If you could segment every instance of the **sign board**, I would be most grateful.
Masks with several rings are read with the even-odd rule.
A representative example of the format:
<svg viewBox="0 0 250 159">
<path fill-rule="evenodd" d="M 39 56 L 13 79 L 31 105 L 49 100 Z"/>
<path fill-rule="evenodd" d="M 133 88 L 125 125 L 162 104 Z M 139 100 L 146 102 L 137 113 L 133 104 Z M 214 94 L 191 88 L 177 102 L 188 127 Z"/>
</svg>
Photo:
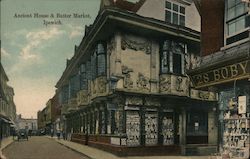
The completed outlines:
<svg viewBox="0 0 250 159">
<path fill-rule="evenodd" d="M 250 60 L 245 60 L 247 61 L 244 61 L 230 65 L 229 65 L 215 69 L 210 70 L 199 74 L 191 75 L 191 79 L 193 83 L 196 88 L 204 87 L 212 85 L 221 83 L 226 82 L 232 81 L 236 79 L 241 79 L 249 77 L 250 73 Z"/>
<path fill-rule="evenodd" d="M 247 97 L 245 96 L 239 96 L 238 99 L 238 114 L 242 114 L 246 113 L 247 103 Z"/>
</svg>

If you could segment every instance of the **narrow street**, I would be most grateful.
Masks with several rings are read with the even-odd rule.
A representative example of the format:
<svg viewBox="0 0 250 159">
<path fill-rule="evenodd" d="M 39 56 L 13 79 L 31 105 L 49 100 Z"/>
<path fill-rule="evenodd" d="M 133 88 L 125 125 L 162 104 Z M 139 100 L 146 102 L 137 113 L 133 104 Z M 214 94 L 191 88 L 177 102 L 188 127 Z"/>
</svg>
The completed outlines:
<svg viewBox="0 0 250 159">
<path fill-rule="evenodd" d="M 24 140 L 16 141 L 9 146 L 5 149 L 4 148 L 3 154 L 9 159 L 86 159 L 88 158 L 63 146 L 51 139 L 45 137 L 35 136 L 30 138 L 29 139 L 28 141 Z"/>
</svg>

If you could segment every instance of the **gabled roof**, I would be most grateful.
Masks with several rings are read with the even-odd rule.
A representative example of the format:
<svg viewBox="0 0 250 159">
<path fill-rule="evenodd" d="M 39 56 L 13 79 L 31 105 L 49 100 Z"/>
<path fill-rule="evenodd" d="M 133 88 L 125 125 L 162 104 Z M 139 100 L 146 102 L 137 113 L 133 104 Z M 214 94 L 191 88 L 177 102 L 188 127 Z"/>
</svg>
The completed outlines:
<svg viewBox="0 0 250 159">
<path fill-rule="evenodd" d="M 101 0 L 100 9 L 101 12 L 104 8 L 109 7 L 116 7 L 120 9 L 126 10 L 134 12 L 137 12 L 144 3 L 147 0 L 138 0 L 134 3 L 130 1 L 124 0 Z"/>
</svg>

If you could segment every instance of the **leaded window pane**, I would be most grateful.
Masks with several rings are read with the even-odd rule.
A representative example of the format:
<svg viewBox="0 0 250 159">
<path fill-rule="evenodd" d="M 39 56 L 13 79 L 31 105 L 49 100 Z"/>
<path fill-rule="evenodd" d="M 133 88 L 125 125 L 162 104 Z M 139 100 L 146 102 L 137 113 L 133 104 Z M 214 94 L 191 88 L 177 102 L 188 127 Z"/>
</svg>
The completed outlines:
<svg viewBox="0 0 250 159">
<path fill-rule="evenodd" d="M 174 13 L 173 14 L 173 24 L 177 24 L 178 26 L 178 14 Z"/>
<path fill-rule="evenodd" d="M 235 31 L 235 21 L 234 21 L 228 24 L 228 34 L 230 35 L 234 33 Z"/>
<path fill-rule="evenodd" d="M 100 75 L 104 75 L 106 71 L 106 61 L 105 54 L 102 54 L 98 55 L 98 77 Z"/>
<path fill-rule="evenodd" d="M 245 7 L 244 3 L 241 3 L 237 5 L 236 8 L 236 16 L 238 16 L 244 13 L 245 9 Z"/>
<path fill-rule="evenodd" d="M 173 54 L 173 62 L 174 60 L 173 71 L 174 73 L 181 74 L 182 72 L 182 68 L 181 70 L 182 66 L 182 59 L 181 54 Z"/>
<path fill-rule="evenodd" d="M 180 6 L 180 13 L 185 14 L 185 7 Z"/>
<path fill-rule="evenodd" d="M 165 13 L 166 14 L 165 17 L 165 21 L 171 23 L 171 12 L 166 10 Z"/>
<path fill-rule="evenodd" d="M 236 32 L 241 30 L 245 28 L 245 17 L 242 17 L 236 21 L 236 28 L 235 26 Z"/>
<path fill-rule="evenodd" d="M 177 12 L 178 12 L 178 5 L 174 4 L 173 5 L 173 10 Z"/>
<path fill-rule="evenodd" d="M 166 0 L 165 6 L 167 9 L 171 9 L 171 3 L 167 1 Z"/>
<path fill-rule="evenodd" d="M 88 61 L 86 63 L 86 78 L 89 80 L 91 80 L 91 75 L 92 77 L 91 70 L 91 63 L 92 62 Z"/>
<path fill-rule="evenodd" d="M 169 64 L 168 52 L 167 51 L 163 51 L 161 61 L 161 69 L 162 73 L 167 73 L 169 71 L 169 67 L 168 62 Z"/>
<path fill-rule="evenodd" d="M 181 26 L 185 26 L 185 16 L 180 15 L 180 24 Z"/>
<path fill-rule="evenodd" d="M 94 79 L 96 78 L 96 53 L 94 53 L 91 57 L 91 78 Z"/>
<path fill-rule="evenodd" d="M 228 20 L 229 20 L 235 17 L 235 8 L 233 7 L 234 8 L 230 8 L 228 11 Z"/>
<path fill-rule="evenodd" d="M 227 1 L 228 3 L 228 8 L 230 8 L 234 6 L 235 4 L 235 0 L 229 0 Z"/>
</svg>

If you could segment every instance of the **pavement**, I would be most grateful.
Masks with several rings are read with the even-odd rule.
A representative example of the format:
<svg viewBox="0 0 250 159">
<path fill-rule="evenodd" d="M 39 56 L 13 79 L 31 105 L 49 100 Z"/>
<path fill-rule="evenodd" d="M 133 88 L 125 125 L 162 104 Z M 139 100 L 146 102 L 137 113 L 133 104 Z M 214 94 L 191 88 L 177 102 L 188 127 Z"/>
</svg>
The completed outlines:
<svg viewBox="0 0 250 159">
<path fill-rule="evenodd" d="M 5 155 L 7 159 L 89 159 L 89 157 L 88 157 L 70 149 L 62 145 L 55 141 L 43 136 L 33 136 L 28 138 L 28 140 L 24 139 L 18 140 L 20 141 L 15 140 L 12 144 L 8 146 L 3 150 L 3 154 Z"/>
<path fill-rule="evenodd" d="M 53 138 L 48 136 L 46 136 L 52 140 L 54 140 L 62 145 L 63 145 L 77 152 L 85 155 L 93 159 L 217 159 L 216 157 L 208 156 L 138 156 L 120 157 L 116 156 L 110 153 L 99 149 L 84 145 L 69 141 L 68 140 L 58 139 L 54 137 Z"/>
<path fill-rule="evenodd" d="M 2 154 L 2 150 L 6 148 L 8 146 L 13 142 L 13 137 L 11 136 L 12 137 L 8 137 L 1 140 L 0 145 L 0 159 L 6 159 L 6 157 Z"/>
</svg>

